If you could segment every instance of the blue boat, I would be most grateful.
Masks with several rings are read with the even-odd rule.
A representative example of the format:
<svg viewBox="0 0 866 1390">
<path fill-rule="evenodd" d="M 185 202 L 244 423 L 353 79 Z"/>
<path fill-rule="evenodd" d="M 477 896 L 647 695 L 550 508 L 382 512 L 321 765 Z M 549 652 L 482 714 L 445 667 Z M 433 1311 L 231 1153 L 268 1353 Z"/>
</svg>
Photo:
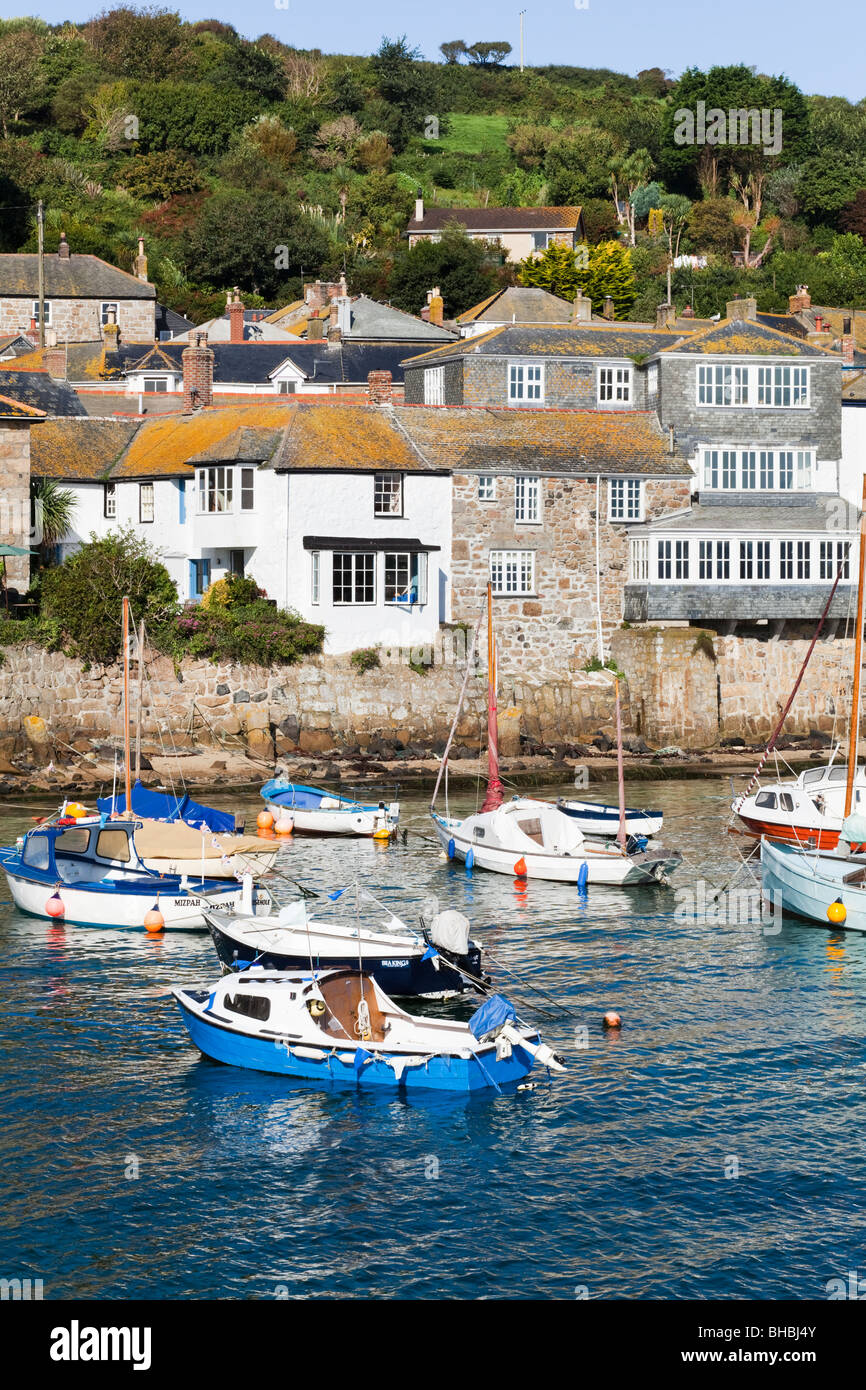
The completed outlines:
<svg viewBox="0 0 866 1390">
<path fill-rule="evenodd" d="M 171 821 L 182 821 L 197 829 L 205 828 L 214 832 L 235 833 L 242 829 L 235 816 L 197 803 L 186 793 L 179 797 L 145 788 L 137 779 L 131 790 L 131 813 L 144 819 Z M 111 797 L 98 798 L 97 803 L 99 811 L 105 814 L 127 814 L 126 797 L 119 794 Z"/>
<path fill-rule="evenodd" d="M 287 817 L 293 821 L 295 831 L 306 833 L 387 838 L 395 833 L 399 818 L 399 802 L 363 803 L 322 789 L 277 778 L 267 782 L 261 789 L 261 795 L 275 818 Z"/>
<path fill-rule="evenodd" d="M 38 826 L 19 839 L 15 846 L 0 848 L 0 866 L 5 871 L 16 906 L 29 914 L 74 925 L 109 927 L 144 927 L 146 915 L 156 907 L 165 928 L 205 930 L 204 908 L 218 905 L 231 909 L 246 905 L 250 911 L 272 907 L 272 897 L 263 887 L 254 888 L 250 876 L 242 884 L 234 880 L 157 874 L 144 867 L 135 847 L 136 821 L 93 819 L 81 821 L 64 820 Z"/>
<path fill-rule="evenodd" d="M 500 995 L 487 1000 L 467 1023 L 410 1015 L 394 1003 L 371 977 L 359 971 L 328 971 L 320 973 L 270 973 L 254 967 L 239 975 L 226 975 L 216 984 L 171 989 L 193 1043 L 205 1057 L 225 1064 L 307 1080 L 320 1086 L 385 1087 L 407 1091 L 429 1090 L 468 1093 L 490 1090 L 499 1091 L 523 1080 L 537 1061 L 555 1073 L 565 1071 L 561 1059 L 541 1041 L 537 1032 L 519 1023 L 512 1005 Z"/>
</svg>

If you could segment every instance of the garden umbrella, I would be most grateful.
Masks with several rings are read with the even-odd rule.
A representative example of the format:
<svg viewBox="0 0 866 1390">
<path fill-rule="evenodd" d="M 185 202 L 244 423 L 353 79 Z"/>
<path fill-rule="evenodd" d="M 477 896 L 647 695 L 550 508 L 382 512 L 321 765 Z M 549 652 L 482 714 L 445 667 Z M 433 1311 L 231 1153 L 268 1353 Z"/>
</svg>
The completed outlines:
<svg viewBox="0 0 866 1390">
<path fill-rule="evenodd" d="M 2 559 L 2 575 L 3 591 L 6 608 L 8 612 L 8 595 L 6 583 L 6 572 L 5 557 L 18 557 L 26 555 L 30 556 L 30 548 L 17 546 L 0 542 L 0 559 Z"/>
</svg>

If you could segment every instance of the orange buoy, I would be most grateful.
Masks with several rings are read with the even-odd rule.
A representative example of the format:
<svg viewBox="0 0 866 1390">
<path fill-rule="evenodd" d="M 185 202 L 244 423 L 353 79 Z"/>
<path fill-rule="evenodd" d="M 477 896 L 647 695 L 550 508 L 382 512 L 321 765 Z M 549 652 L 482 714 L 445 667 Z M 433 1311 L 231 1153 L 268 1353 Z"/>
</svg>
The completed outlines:
<svg viewBox="0 0 866 1390">
<path fill-rule="evenodd" d="M 607 1011 L 603 1017 L 603 1026 L 607 1029 L 617 1029 L 621 1027 L 621 1018 L 619 1014 L 614 1011 Z"/>
<path fill-rule="evenodd" d="M 259 830 L 269 830 L 273 828 L 274 824 L 274 818 L 272 813 L 268 810 L 264 809 L 257 815 L 257 826 Z"/>
<path fill-rule="evenodd" d="M 828 906 L 826 915 L 829 921 L 834 924 L 841 924 L 845 922 L 847 918 L 847 910 L 841 898 L 836 900 Z"/>
<path fill-rule="evenodd" d="M 292 833 L 294 828 L 294 819 L 283 811 L 275 822 L 274 829 L 278 835 L 287 835 Z"/>
<path fill-rule="evenodd" d="M 65 916 L 65 905 L 56 890 L 54 894 L 48 899 L 45 906 L 45 910 L 48 916 L 52 918 L 59 918 Z"/>
<path fill-rule="evenodd" d="M 144 921 L 144 926 L 147 932 L 154 935 L 162 932 L 165 928 L 165 920 L 163 915 L 159 909 L 157 900 L 153 907 L 145 914 Z"/>
<path fill-rule="evenodd" d="M 523 878 L 527 877 L 527 867 L 525 859 L 522 856 L 514 865 L 513 871 L 516 878 Z"/>
</svg>

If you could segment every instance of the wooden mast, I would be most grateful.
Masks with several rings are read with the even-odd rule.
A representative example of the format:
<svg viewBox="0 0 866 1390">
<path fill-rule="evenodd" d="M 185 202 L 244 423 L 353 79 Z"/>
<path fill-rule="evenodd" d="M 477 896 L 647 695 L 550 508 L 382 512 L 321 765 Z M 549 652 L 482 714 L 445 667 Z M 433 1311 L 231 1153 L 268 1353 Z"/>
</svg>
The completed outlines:
<svg viewBox="0 0 866 1390">
<path fill-rule="evenodd" d="M 130 745 L 129 660 L 129 599 L 124 595 L 123 600 L 122 644 L 123 652 L 123 695 L 125 795 L 126 799 L 125 814 L 131 817 L 131 754 Z"/>
<path fill-rule="evenodd" d="M 498 717 L 496 687 L 496 652 L 493 622 L 492 583 L 488 580 L 487 591 L 488 634 L 488 784 L 486 796 L 482 808 L 482 812 L 492 811 L 501 806 L 504 798 L 504 791 L 499 774 L 498 733 Z"/>
<path fill-rule="evenodd" d="M 864 601 L 864 581 L 866 577 L 866 475 L 864 475 L 859 530 L 859 556 L 858 589 L 851 720 L 849 730 L 848 764 L 844 814 L 845 820 L 851 813 L 856 769 L 860 714 L 860 696 L 863 641 Z"/>
<path fill-rule="evenodd" d="M 616 838 L 619 845 L 624 849 L 626 842 L 626 816 L 624 778 L 622 730 L 619 680 L 618 676 L 615 680 L 616 706 L 617 760 L 619 811 L 619 824 Z"/>
</svg>

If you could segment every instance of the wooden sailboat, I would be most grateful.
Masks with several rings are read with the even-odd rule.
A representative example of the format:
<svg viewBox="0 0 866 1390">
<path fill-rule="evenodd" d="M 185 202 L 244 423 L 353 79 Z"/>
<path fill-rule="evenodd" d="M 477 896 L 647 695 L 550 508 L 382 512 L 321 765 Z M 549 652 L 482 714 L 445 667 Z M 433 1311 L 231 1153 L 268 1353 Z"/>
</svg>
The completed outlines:
<svg viewBox="0 0 866 1390">
<path fill-rule="evenodd" d="M 866 591 L 866 479 L 864 475 L 859 534 L 858 594 L 851 717 L 842 821 L 835 850 L 807 847 L 764 837 L 761 842 L 762 885 L 764 896 L 782 905 L 783 909 L 820 926 L 866 931 L 866 855 L 856 850 L 866 842 L 866 817 L 853 813 L 859 738 L 863 649 L 864 595 Z"/>
<path fill-rule="evenodd" d="M 488 655 L 488 790 L 480 811 L 461 819 L 439 814 L 435 808 L 440 784 L 447 771 L 447 762 L 474 657 L 474 638 L 463 686 L 431 803 L 431 818 L 438 838 L 450 859 L 463 862 L 467 868 L 477 867 L 512 876 L 579 884 L 635 885 L 665 882 L 667 873 L 680 862 L 679 854 L 661 849 L 628 852 L 624 832 L 624 804 L 621 793 L 621 841 L 587 840 L 574 819 L 553 803 L 519 795 L 506 802 L 500 775 L 498 744 L 498 718 L 496 680 L 496 649 L 493 624 L 492 585 L 487 585 Z"/>
</svg>

